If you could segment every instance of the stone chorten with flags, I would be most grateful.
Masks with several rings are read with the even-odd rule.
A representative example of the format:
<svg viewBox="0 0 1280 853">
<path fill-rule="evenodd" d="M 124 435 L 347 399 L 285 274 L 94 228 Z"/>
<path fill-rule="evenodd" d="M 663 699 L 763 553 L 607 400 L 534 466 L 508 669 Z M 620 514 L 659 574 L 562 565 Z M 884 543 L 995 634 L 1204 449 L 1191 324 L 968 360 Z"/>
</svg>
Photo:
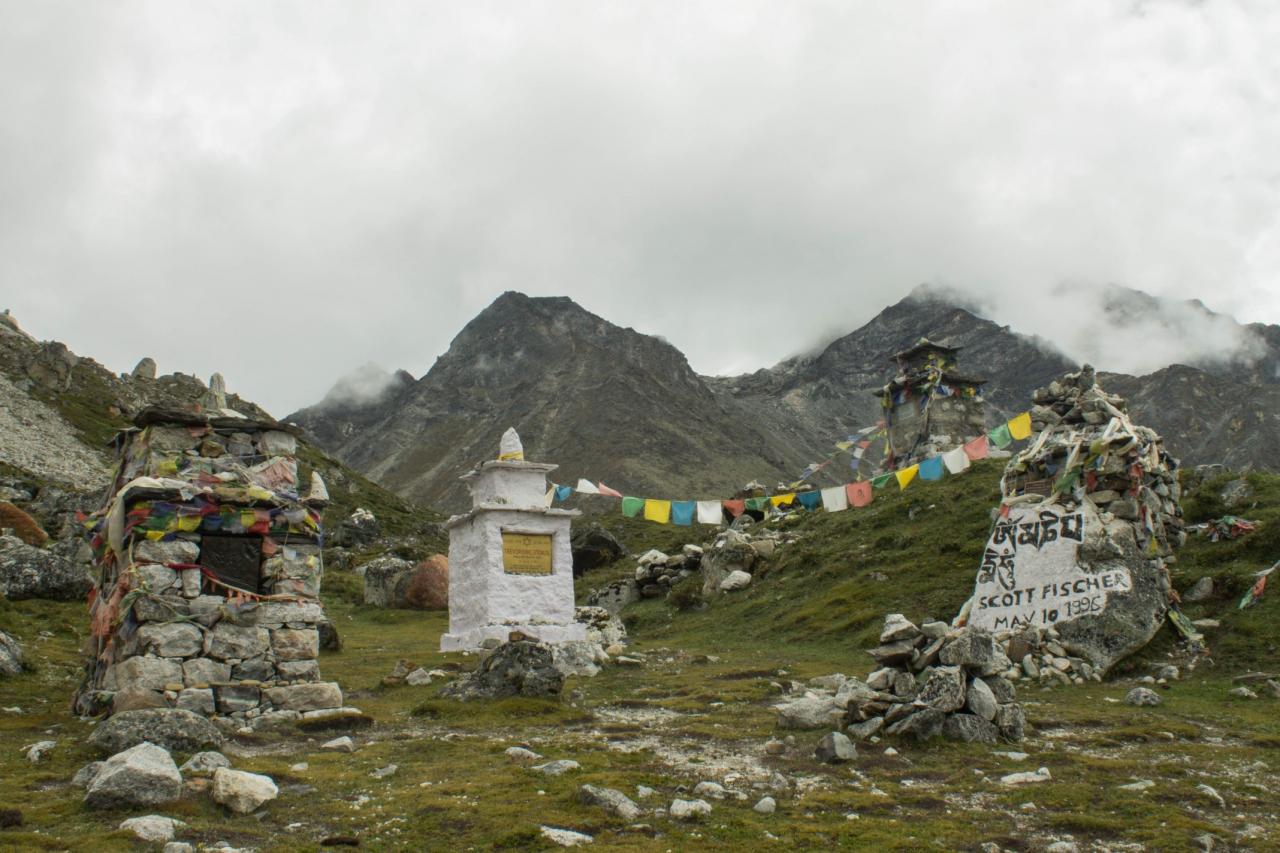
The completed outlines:
<svg viewBox="0 0 1280 853">
<path fill-rule="evenodd" d="M 879 393 L 884 411 L 887 438 L 886 467 L 890 469 L 905 467 L 926 458 L 952 449 L 985 431 L 985 411 L 981 390 L 986 381 L 961 374 L 956 368 L 958 348 L 921 338 L 916 344 L 892 356 L 899 370 Z"/>
<path fill-rule="evenodd" d="M 571 520 L 581 514 L 577 511 L 548 507 L 546 476 L 558 466 L 525 461 L 519 437 L 511 428 L 502 437 L 499 459 L 483 462 L 461 478 L 470 488 L 474 505 L 468 512 L 454 516 L 447 522 L 450 538 L 449 631 L 441 636 L 441 651 L 480 649 L 487 640 L 507 641 L 514 632 L 551 644 L 585 640 L 586 626 L 575 621 L 572 555 L 570 540 Z"/>
</svg>

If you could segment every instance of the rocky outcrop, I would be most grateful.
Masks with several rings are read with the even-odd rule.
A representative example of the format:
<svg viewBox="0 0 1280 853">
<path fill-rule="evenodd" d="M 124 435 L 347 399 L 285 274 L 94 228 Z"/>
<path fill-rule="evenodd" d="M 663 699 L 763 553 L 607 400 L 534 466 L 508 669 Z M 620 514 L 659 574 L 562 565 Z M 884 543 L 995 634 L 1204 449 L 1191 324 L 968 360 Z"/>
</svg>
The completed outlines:
<svg viewBox="0 0 1280 853">
<path fill-rule="evenodd" d="M 546 644 L 524 640 L 502 643 L 486 655 L 475 671 L 450 683 L 440 695 L 464 700 L 488 699 L 519 695 L 529 697 L 558 696 L 562 690 L 565 675 L 556 666 L 552 648 Z"/>
<path fill-rule="evenodd" d="M 625 554 L 625 549 L 615 536 L 600 524 L 592 524 L 575 526 L 571 539 L 574 576 L 578 577 L 588 571 L 612 564 Z"/>
<path fill-rule="evenodd" d="M 82 543 L 74 540 L 59 541 L 47 548 L 34 547 L 13 536 L 0 536 L 0 596 L 15 600 L 38 598 L 66 601 L 83 600 L 92 585 L 81 551 Z"/>
<path fill-rule="evenodd" d="M 17 676 L 22 670 L 23 653 L 21 647 L 16 639 L 3 631 L 0 631 L 0 676 Z"/>
<path fill-rule="evenodd" d="M 442 555 L 436 555 L 418 563 L 392 556 L 379 557 L 360 567 L 364 580 L 364 602 L 373 606 L 394 609 L 438 610 L 448 608 L 448 559 Z"/>
<path fill-rule="evenodd" d="M 152 743 L 143 742 L 109 757 L 91 778 L 84 799 L 85 805 L 91 808 L 123 808 L 160 805 L 176 801 L 181 796 L 182 780 L 176 765 L 166 749 Z"/>
</svg>

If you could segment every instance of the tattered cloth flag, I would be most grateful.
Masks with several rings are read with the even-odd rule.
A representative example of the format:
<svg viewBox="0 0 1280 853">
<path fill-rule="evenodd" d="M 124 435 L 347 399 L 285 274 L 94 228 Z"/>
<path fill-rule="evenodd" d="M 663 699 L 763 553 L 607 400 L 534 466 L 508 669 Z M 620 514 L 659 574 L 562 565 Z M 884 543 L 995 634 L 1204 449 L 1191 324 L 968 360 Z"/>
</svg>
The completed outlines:
<svg viewBox="0 0 1280 853">
<path fill-rule="evenodd" d="M 561 502 L 565 501 L 572 495 L 573 491 L 572 487 L 561 485 L 556 485 L 555 488 L 556 493 L 555 496 L 556 501 Z"/>
<path fill-rule="evenodd" d="M 753 497 L 745 500 L 745 509 L 755 512 L 764 512 L 770 504 L 771 499 L 767 497 Z"/>
<path fill-rule="evenodd" d="M 553 503 L 556 491 L 556 487 L 553 483 L 546 493 L 544 500 L 544 505 L 547 507 L 551 507 Z"/>
<path fill-rule="evenodd" d="M 1255 574 L 1257 580 L 1241 601 L 1238 608 L 1242 610 L 1256 603 L 1262 596 L 1265 590 L 1268 576 L 1278 567 L 1280 567 L 1280 560 L 1270 567 Z"/>
<path fill-rule="evenodd" d="M 671 512 L 671 500 L 644 499 L 644 517 L 646 520 L 664 524 L 669 523 Z"/>
<path fill-rule="evenodd" d="M 989 444 L 987 436 L 983 435 L 976 438 L 964 444 L 962 448 L 966 456 L 972 461 L 976 461 L 988 458 L 989 452 Z"/>
<path fill-rule="evenodd" d="M 724 500 L 722 503 L 723 509 L 729 513 L 731 517 L 735 519 L 742 515 L 746 508 L 746 502 L 743 500 Z"/>
<path fill-rule="evenodd" d="M 795 493 L 787 493 L 773 496 L 768 499 L 772 506 L 779 507 L 793 503 L 795 499 Z"/>
<path fill-rule="evenodd" d="M 944 473 L 943 460 L 941 456 L 934 456 L 920 462 L 918 466 L 920 479 L 926 481 L 938 481 L 942 479 Z"/>
<path fill-rule="evenodd" d="M 813 490 L 797 494 L 796 498 L 803 507 L 807 510 L 815 510 L 819 507 L 821 500 L 821 493 Z"/>
<path fill-rule="evenodd" d="M 716 525 L 720 524 L 723 519 L 723 513 L 721 501 L 699 501 L 697 504 L 697 521 L 701 524 L 707 524 Z"/>
<path fill-rule="evenodd" d="M 872 487 L 872 482 L 868 481 L 862 481 L 848 484 L 847 483 L 846 490 L 849 503 L 856 507 L 864 507 L 870 504 L 873 496 Z"/>
<path fill-rule="evenodd" d="M 696 501 L 677 501 L 671 503 L 671 509 L 670 511 L 672 523 L 683 526 L 688 526 L 692 525 L 696 509 Z"/>
<path fill-rule="evenodd" d="M 1013 441 L 1008 422 L 986 433 L 990 443 L 1001 449 L 1009 446 Z"/>
<path fill-rule="evenodd" d="M 913 464 L 907 468 L 899 470 L 893 473 L 899 483 L 900 490 L 904 490 L 915 478 L 919 470 L 919 464 Z"/>
<path fill-rule="evenodd" d="M 634 497 L 623 497 L 621 507 L 624 516 L 633 518 L 638 516 L 645 507 L 645 500 Z"/>
<path fill-rule="evenodd" d="M 970 459 L 966 452 L 964 447 L 957 447 L 952 450 L 945 453 L 941 457 L 948 472 L 953 475 L 959 474 L 967 470 L 970 466 Z"/>
<path fill-rule="evenodd" d="M 895 478 L 895 472 L 888 472 L 875 477 L 870 481 L 873 488 L 881 488 Z"/>
<path fill-rule="evenodd" d="M 592 495 L 599 495 L 600 491 L 596 486 L 585 479 L 579 479 L 575 488 L 578 493 Z"/>
<path fill-rule="evenodd" d="M 845 487 L 822 488 L 821 495 L 822 505 L 827 512 L 836 512 L 848 509 L 849 504 L 847 491 Z"/>
<path fill-rule="evenodd" d="M 1009 421 L 1007 425 L 1011 436 L 1015 440 L 1022 440 L 1028 438 L 1031 433 L 1031 418 L 1029 412 L 1024 412 Z"/>
<path fill-rule="evenodd" d="M 601 481 L 598 485 L 599 492 L 601 495 L 618 498 L 622 498 L 623 497 L 622 493 L 609 487 L 602 482 Z"/>
</svg>

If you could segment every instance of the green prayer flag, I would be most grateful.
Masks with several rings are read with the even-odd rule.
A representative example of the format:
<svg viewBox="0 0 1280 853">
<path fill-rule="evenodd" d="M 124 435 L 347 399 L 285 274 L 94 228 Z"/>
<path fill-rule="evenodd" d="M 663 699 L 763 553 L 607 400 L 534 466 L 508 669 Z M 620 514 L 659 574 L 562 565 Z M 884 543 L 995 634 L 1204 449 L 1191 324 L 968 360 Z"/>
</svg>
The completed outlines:
<svg viewBox="0 0 1280 853">
<path fill-rule="evenodd" d="M 894 478 L 894 473 L 890 472 L 878 476 L 872 479 L 871 481 L 873 488 L 881 488 Z"/>
<path fill-rule="evenodd" d="M 988 433 L 988 438 L 991 443 L 1002 449 L 1012 444 L 1013 440 L 1008 424 L 1006 423 Z"/>
<path fill-rule="evenodd" d="M 769 501 L 768 497 L 753 497 L 745 500 L 745 508 L 754 511 L 764 511 L 768 505 Z"/>
<path fill-rule="evenodd" d="M 622 513 L 627 517 L 637 517 L 643 509 L 645 504 L 644 499 L 632 497 L 623 497 L 621 504 Z"/>
</svg>

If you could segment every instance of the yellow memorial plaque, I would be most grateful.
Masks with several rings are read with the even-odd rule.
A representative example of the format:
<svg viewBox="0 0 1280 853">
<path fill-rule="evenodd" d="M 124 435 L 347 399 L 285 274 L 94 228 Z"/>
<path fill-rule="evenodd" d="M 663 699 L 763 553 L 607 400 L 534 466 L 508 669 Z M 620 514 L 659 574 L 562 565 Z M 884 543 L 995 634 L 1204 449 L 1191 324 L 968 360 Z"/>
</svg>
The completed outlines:
<svg viewBox="0 0 1280 853">
<path fill-rule="evenodd" d="M 548 575 L 553 574 L 552 553 L 552 544 L 553 536 L 549 534 L 528 534 L 507 532 L 503 531 L 502 539 L 504 572 L 513 574 Z"/>
</svg>

